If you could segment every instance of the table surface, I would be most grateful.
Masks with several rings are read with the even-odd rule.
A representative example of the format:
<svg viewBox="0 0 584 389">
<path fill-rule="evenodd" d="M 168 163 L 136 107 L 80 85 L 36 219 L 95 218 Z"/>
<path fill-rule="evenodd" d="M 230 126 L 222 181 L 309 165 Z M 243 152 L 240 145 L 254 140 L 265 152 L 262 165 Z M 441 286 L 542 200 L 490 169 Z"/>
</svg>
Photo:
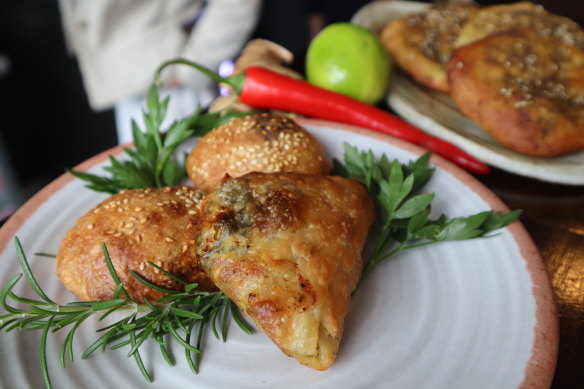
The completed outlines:
<svg viewBox="0 0 584 389">
<path fill-rule="evenodd" d="M 560 338 L 559 355 L 552 389 L 563 389 L 584 388 L 584 187 L 573 187 L 546 183 L 508 173 L 494 168 L 491 173 L 485 176 L 476 176 L 479 180 L 494 192 L 512 209 L 523 209 L 521 220 L 539 249 L 547 267 L 557 300 L 560 319 Z"/>
</svg>

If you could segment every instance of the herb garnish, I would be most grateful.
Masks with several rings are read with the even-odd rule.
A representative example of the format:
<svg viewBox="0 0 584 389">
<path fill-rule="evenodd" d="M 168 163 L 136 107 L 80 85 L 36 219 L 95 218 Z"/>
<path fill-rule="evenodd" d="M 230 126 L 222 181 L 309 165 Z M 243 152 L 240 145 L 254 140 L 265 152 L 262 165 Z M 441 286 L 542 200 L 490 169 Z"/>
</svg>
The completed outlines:
<svg viewBox="0 0 584 389">
<path fill-rule="evenodd" d="M 335 172 L 340 175 L 356 179 L 366 186 L 377 207 L 379 230 L 374 239 L 375 243 L 373 251 L 363 270 L 362 278 L 378 264 L 400 251 L 439 242 L 487 237 L 490 232 L 506 226 L 517 220 L 522 210 L 515 210 L 505 214 L 488 210 L 468 217 L 447 218 L 443 213 L 436 221 L 429 219 L 434 193 L 418 193 L 417 191 L 425 185 L 433 175 L 435 169 L 429 166 L 429 153 L 424 154 L 416 160 L 403 165 L 396 159 L 390 162 L 384 153 L 378 161 L 372 151 L 360 151 L 355 147 L 344 143 L 344 165 L 337 160 L 333 160 Z"/>
<path fill-rule="evenodd" d="M 148 92 L 146 107 L 143 116 L 145 131 L 141 130 L 135 120 L 132 120 L 132 130 L 135 149 L 123 149 L 129 157 L 128 161 L 118 161 L 115 157 L 109 156 L 110 165 L 103 169 L 112 174 L 110 178 L 73 170 L 67 170 L 78 178 L 87 182 L 87 187 L 92 190 L 114 194 L 124 189 L 141 189 L 177 185 L 185 176 L 184 167 L 179 165 L 173 158 L 177 147 L 189 138 L 203 136 L 212 129 L 225 123 L 234 117 L 247 116 L 250 112 L 240 112 L 232 111 L 209 113 L 203 113 L 200 108 L 187 118 L 173 122 L 166 132 L 162 132 L 162 125 L 166 115 L 169 102 L 169 96 L 160 101 L 157 85 L 152 84 Z"/>
<path fill-rule="evenodd" d="M 175 365 L 168 349 L 168 338 L 173 339 L 184 348 L 185 357 L 190 368 L 197 374 L 201 357 L 202 341 L 205 328 L 210 325 L 216 338 L 226 340 L 229 319 L 230 315 L 244 332 L 251 334 L 251 329 L 243 319 L 237 307 L 223 292 L 210 293 L 199 289 L 197 285 L 184 282 L 153 263 L 149 264 L 184 285 L 184 291 L 168 290 L 149 283 L 132 271 L 133 276 L 146 285 L 167 294 L 154 302 L 147 301 L 142 305 L 138 304 L 131 298 L 118 277 L 106 248 L 102 246 L 110 274 L 117 284 L 112 300 L 102 301 L 76 302 L 60 305 L 49 298 L 35 279 L 18 238 L 15 238 L 18 259 L 26 279 L 40 299 L 34 300 L 17 296 L 11 291 L 22 277 L 22 273 L 15 276 L 0 290 L 0 305 L 7 313 L 0 316 L 0 330 L 7 332 L 17 329 L 22 330 L 42 330 L 39 352 L 40 356 L 41 372 L 47 388 L 52 387 L 47 364 L 47 337 L 50 332 L 55 332 L 66 327 L 70 328 L 61 347 L 60 360 L 62 367 L 66 367 L 67 359 L 72 362 L 74 358 L 72 345 L 76 331 L 85 320 L 98 314 L 100 322 L 115 312 L 126 312 L 125 317 L 99 330 L 103 334 L 86 349 L 82 356 L 83 360 L 99 348 L 103 351 L 130 346 L 127 357 L 133 357 L 140 370 L 149 383 L 152 379 L 142 362 L 139 349 L 146 340 L 152 339 L 159 344 L 161 353 L 169 365 Z M 9 304 L 9 299 L 26 307 L 17 308 Z M 197 339 L 192 346 L 192 338 Z"/>
</svg>

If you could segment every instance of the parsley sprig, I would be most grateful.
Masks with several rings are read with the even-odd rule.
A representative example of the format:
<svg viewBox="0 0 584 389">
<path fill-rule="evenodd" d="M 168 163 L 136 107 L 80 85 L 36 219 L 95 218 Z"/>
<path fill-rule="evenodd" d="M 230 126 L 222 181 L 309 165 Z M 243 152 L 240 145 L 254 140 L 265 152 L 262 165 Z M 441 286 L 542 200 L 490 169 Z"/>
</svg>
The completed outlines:
<svg viewBox="0 0 584 389">
<path fill-rule="evenodd" d="M 487 237 L 492 232 L 513 223 L 521 214 L 520 209 L 504 214 L 500 212 L 486 211 L 470 216 L 450 218 L 443 214 L 436 219 L 430 219 L 431 207 L 435 193 L 420 193 L 420 189 L 429 181 L 435 170 L 429 163 L 430 154 L 426 153 L 417 159 L 406 164 L 401 164 L 397 159 L 390 161 L 384 153 L 378 160 L 372 151 L 360 151 L 355 147 L 344 143 L 344 164 L 335 159 L 334 168 L 337 174 L 356 179 L 366 186 L 377 207 L 379 229 L 374 239 L 375 243 L 372 253 L 363 270 L 362 278 L 381 262 L 401 251 L 439 242 Z"/>
<path fill-rule="evenodd" d="M 145 280 L 136 273 L 131 272 L 142 284 L 167 294 L 157 300 L 140 305 L 133 300 L 125 289 L 116 272 L 105 245 L 103 249 L 109 271 L 117 286 L 112 299 L 104 301 L 74 302 L 62 306 L 50 299 L 42 289 L 32 272 L 19 239 L 15 238 L 18 259 L 23 272 L 13 277 L 0 291 L 0 305 L 7 313 L 0 315 L 0 329 L 9 332 L 16 329 L 23 330 L 42 330 L 39 348 L 41 371 L 46 387 L 52 388 L 47 361 L 47 341 L 49 334 L 67 328 L 69 329 L 61 347 L 60 362 L 63 368 L 74 359 L 72 346 L 75 334 L 80 325 L 91 317 L 97 316 L 101 322 L 115 312 L 124 312 L 124 317 L 98 330 L 101 335 L 83 352 L 82 359 L 88 358 L 95 350 L 117 349 L 129 346 L 128 357 L 132 357 L 148 382 L 152 382 L 151 376 L 143 364 L 139 349 L 144 342 L 151 339 L 158 343 L 161 354 L 169 365 L 175 365 L 168 348 L 170 338 L 184 348 L 184 354 L 188 364 L 194 372 L 198 372 L 203 346 L 203 335 L 206 327 L 210 325 L 216 338 L 226 340 L 229 320 L 231 316 L 241 329 L 248 334 L 253 333 L 235 305 L 223 292 L 210 293 L 199 289 L 197 284 L 188 284 L 153 263 L 149 264 L 184 285 L 184 291 L 168 290 L 152 284 Z M 23 275 L 39 299 L 30 299 L 15 295 L 12 291 Z M 25 307 L 19 308 L 10 304 L 11 301 Z"/>
<path fill-rule="evenodd" d="M 152 84 L 148 92 L 146 108 L 143 112 L 143 120 L 145 129 L 141 129 L 135 120 L 132 120 L 132 131 L 135 149 L 125 148 L 125 152 L 129 158 L 121 161 L 110 155 L 109 159 L 110 165 L 103 168 L 112 175 L 108 177 L 73 170 L 67 170 L 78 178 L 87 182 L 87 187 L 95 191 L 113 194 L 125 189 L 151 188 L 177 185 L 185 176 L 185 168 L 174 159 L 177 148 L 186 140 L 192 137 L 203 136 L 212 129 L 236 117 L 248 115 L 250 112 L 239 112 L 231 111 L 211 113 L 205 113 L 199 108 L 189 117 L 173 122 L 167 130 L 163 131 L 162 126 L 168 110 L 169 96 L 160 100 L 157 84 Z"/>
</svg>

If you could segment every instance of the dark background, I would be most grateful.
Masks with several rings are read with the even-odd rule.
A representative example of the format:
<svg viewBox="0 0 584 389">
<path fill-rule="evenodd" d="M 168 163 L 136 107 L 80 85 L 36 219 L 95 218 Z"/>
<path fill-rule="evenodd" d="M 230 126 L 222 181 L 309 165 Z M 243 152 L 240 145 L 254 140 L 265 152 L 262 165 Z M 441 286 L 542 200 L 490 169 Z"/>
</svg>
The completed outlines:
<svg viewBox="0 0 584 389">
<path fill-rule="evenodd" d="M 15 206 L 19 205 L 38 190 L 69 168 L 102 151 L 117 144 L 113 111 L 93 112 L 88 105 L 76 61 L 66 53 L 57 0 L 1 0 L 0 5 L 0 194 L 6 186 Z M 362 6 L 369 2 L 364 0 L 343 1 L 337 0 L 304 1 L 300 0 L 265 0 L 263 14 L 254 36 L 269 39 L 281 44 L 296 54 L 298 61 L 302 61 L 304 52 L 309 42 L 310 31 L 314 29 L 314 19 L 308 16 L 320 15 L 318 19 L 325 24 L 338 21 L 346 21 Z M 551 11 L 569 16 L 583 25 L 583 6 L 576 13 L 574 7 L 580 2 L 571 0 L 555 1 L 538 1 Z M 3 174 L 8 181 L 3 183 L 1 179 Z M 485 5 L 494 1 L 482 1 Z"/>
</svg>

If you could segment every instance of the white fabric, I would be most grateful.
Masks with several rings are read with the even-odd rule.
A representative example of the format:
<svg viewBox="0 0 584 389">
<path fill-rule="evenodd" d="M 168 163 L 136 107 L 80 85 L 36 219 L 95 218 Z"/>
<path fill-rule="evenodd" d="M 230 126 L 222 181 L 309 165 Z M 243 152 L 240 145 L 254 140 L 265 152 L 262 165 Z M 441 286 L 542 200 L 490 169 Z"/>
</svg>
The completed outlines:
<svg viewBox="0 0 584 389">
<path fill-rule="evenodd" d="M 197 90 L 189 87 L 178 87 L 180 88 L 164 89 L 159 91 L 161 99 L 170 95 L 170 99 L 166 117 L 162 125 L 162 129 L 165 130 L 176 120 L 181 119 L 194 113 L 199 105 L 203 106 L 211 102 Z M 133 141 L 131 121 L 135 120 L 141 130 L 145 130 L 142 112 L 143 112 L 146 106 L 146 95 L 137 96 L 120 99 L 115 106 L 115 116 L 118 140 L 118 144 L 125 144 Z"/>
<path fill-rule="evenodd" d="M 60 0 L 61 11 L 66 41 L 70 50 L 77 56 L 90 104 L 95 111 L 110 108 L 122 99 L 144 94 L 152 81 L 154 72 L 163 61 L 181 56 L 216 69 L 222 60 L 235 57 L 245 44 L 257 22 L 259 16 L 261 0 Z M 189 85 L 199 90 L 205 89 L 201 96 L 213 94 L 213 83 L 195 70 L 181 64 L 168 69 L 163 75 L 171 84 Z"/>
</svg>

